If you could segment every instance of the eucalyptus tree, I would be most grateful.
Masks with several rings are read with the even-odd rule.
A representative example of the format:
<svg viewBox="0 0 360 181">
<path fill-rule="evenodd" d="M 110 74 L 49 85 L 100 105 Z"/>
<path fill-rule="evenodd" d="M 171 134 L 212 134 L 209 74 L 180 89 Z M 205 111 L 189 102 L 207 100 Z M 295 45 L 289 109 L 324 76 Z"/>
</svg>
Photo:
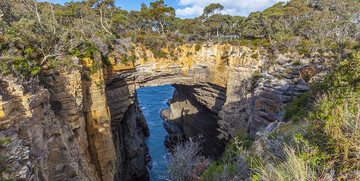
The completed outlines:
<svg viewBox="0 0 360 181">
<path fill-rule="evenodd" d="M 227 28 L 229 28 L 228 33 L 232 35 L 239 35 L 240 37 L 242 36 L 242 32 L 244 28 L 244 24 L 246 19 L 246 17 L 238 16 L 234 16 L 231 18 L 231 22 L 229 27 Z"/>
<path fill-rule="evenodd" d="M 168 27 L 171 22 L 175 16 L 175 12 L 174 8 L 170 7 L 167 7 L 163 0 L 160 0 L 150 3 L 149 11 L 148 12 L 148 18 L 150 18 L 154 23 L 155 21 L 155 27 L 158 32 L 163 34 L 166 33 Z"/>
<path fill-rule="evenodd" d="M 228 28 L 231 24 L 231 21 L 232 19 L 230 15 L 228 15 L 214 14 L 206 19 L 205 24 L 208 27 L 210 34 L 215 35 L 218 37 L 219 37 L 220 33 L 224 35 L 225 34 L 227 33 Z"/>
<path fill-rule="evenodd" d="M 115 4 L 114 0 L 88 0 L 87 2 L 90 7 L 94 7 L 95 9 L 99 14 L 100 22 L 101 26 L 108 34 L 112 34 L 113 33 L 108 30 L 111 29 L 111 21 L 107 21 L 105 16 L 108 15 L 108 16 L 111 20 L 113 13 L 112 13 L 114 6 L 115 8 Z"/>
<path fill-rule="evenodd" d="M 228 17 L 225 15 L 221 15 L 221 10 L 225 9 L 224 8 L 221 4 L 217 3 L 212 3 L 204 8 L 202 17 L 201 18 L 203 19 L 205 27 L 207 31 L 207 35 L 210 36 L 216 34 L 216 36 L 219 36 L 219 32 L 224 25 L 225 27 L 227 23 L 228 25 Z"/>
<path fill-rule="evenodd" d="M 181 24 L 180 31 L 181 33 L 188 34 L 199 35 L 204 33 L 204 25 L 201 18 L 200 17 L 196 17 L 191 19 L 188 18 L 181 20 Z"/>
<path fill-rule="evenodd" d="M 219 3 L 213 3 L 209 5 L 204 8 L 203 12 L 203 16 L 205 16 L 205 18 L 206 18 L 215 14 L 220 14 L 220 10 L 221 12 L 224 8 L 224 6 L 223 6 Z"/>
</svg>

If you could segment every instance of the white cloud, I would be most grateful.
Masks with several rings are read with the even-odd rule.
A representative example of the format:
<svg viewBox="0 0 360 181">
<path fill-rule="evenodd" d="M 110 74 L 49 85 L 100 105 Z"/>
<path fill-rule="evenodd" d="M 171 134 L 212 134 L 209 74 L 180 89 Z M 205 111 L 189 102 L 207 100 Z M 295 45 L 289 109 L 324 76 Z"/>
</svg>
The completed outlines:
<svg viewBox="0 0 360 181">
<path fill-rule="evenodd" d="M 256 11 L 263 10 L 279 2 L 284 1 L 289 1 L 287 0 L 179 0 L 178 5 L 182 6 L 186 6 L 185 8 L 176 10 L 176 14 L 181 17 L 192 17 L 201 15 L 203 11 L 204 7 L 212 3 L 219 3 L 224 6 L 224 10 L 221 12 L 224 14 L 247 16 L 252 12 Z"/>
<path fill-rule="evenodd" d="M 180 16 L 189 17 L 194 16 L 201 15 L 203 11 L 203 7 L 202 6 L 194 5 L 193 6 L 187 7 L 183 9 L 178 9 L 176 10 L 176 14 Z"/>
</svg>

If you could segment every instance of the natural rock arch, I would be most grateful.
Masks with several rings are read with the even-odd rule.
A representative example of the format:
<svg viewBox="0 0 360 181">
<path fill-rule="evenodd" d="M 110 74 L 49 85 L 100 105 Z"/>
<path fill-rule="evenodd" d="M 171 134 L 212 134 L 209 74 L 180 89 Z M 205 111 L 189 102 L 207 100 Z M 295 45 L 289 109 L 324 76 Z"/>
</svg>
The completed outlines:
<svg viewBox="0 0 360 181">
<path fill-rule="evenodd" d="M 109 57 L 111 65 L 90 76 L 90 80 L 84 88 L 86 96 L 85 101 L 91 102 L 91 106 L 86 110 L 87 116 L 88 133 L 90 137 L 90 144 L 97 167 L 104 179 L 109 178 L 115 173 L 114 180 L 142 179 L 148 175 L 145 167 L 147 148 L 142 139 L 149 133 L 146 122 L 138 108 L 136 93 L 137 88 L 147 86 L 154 86 L 170 84 L 175 85 L 179 89 L 185 88 L 192 95 L 182 95 L 196 101 L 188 102 L 190 108 L 196 104 L 204 107 L 215 115 L 210 119 L 216 119 L 215 128 L 216 135 L 207 136 L 222 141 L 223 144 L 240 131 L 248 133 L 254 139 L 257 131 L 263 128 L 273 121 L 281 118 L 280 107 L 289 102 L 297 95 L 309 89 L 299 78 L 304 67 L 299 67 L 296 71 L 292 71 L 289 59 L 294 57 L 281 57 L 284 64 L 282 71 L 286 70 L 286 80 L 278 79 L 278 82 L 267 82 L 261 79 L 258 88 L 254 89 L 253 73 L 268 64 L 269 58 L 265 56 L 266 52 L 262 49 L 252 50 L 246 47 L 238 47 L 227 45 L 204 46 L 197 52 L 194 46 L 185 45 L 175 49 L 175 58 L 154 58 L 151 52 L 140 47 L 136 48 L 135 54 L 138 58 L 135 62 L 125 65 L 117 62 L 115 58 Z M 84 60 L 83 67 L 92 67 L 91 60 Z M 184 113 L 174 113 L 173 117 L 181 117 Z M 271 73 L 264 76 L 274 77 L 275 68 Z M 248 56 L 255 53 L 261 55 L 257 58 L 251 58 L 257 56 Z M 209 147 L 221 147 L 224 145 L 216 144 Z M 192 129 L 187 133 L 193 133 L 197 129 Z M 106 99 L 97 99 L 102 96 L 106 96 Z M 203 124 L 205 120 L 197 120 Z M 102 87 L 97 84 L 103 83 Z M 197 121 L 192 118 L 188 120 Z M 113 143 L 108 142 L 113 139 Z M 221 95 L 221 99 L 217 99 Z"/>
<path fill-rule="evenodd" d="M 302 77 L 311 77 L 310 81 L 315 80 L 317 74 L 326 68 L 326 60 L 315 54 L 309 57 L 294 53 L 280 54 L 275 57 L 263 49 L 254 49 L 224 45 L 204 46 L 197 52 L 194 46 L 183 45 L 171 53 L 174 57 L 155 59 L 151 52 L 141 47 L 135 48 L 136 62 L 125 65 L 118 62 L 116 57 L 108 57 L 112 65 L 94 72 L 92 59 L 82 59 L 82 70 L 74 69 L 70 72 L 58 72 L 54 70 L 44 70 L 42 80 L 44 87 L 33 86 L 37 89 L 30 89 L 8 78 L 1 80 L 0 118 L 1 134 L 12 138 L 6 149 L 0 150 L 4 154 L 16 148 L 17 152 L 10 153 L 27 161 L 15 160 L 13 165 L 18 171 L 6 173 L 11 177 L 23 179 L 33 177 L 46 180 L 70 179 L 75 177 L 85 180 L 145 180 L 148 175 L 145 165 L 149 160 L 146 146 L 143 139 L 149 132 L 145 121 L 138 107 L 136 88 L 144 86 L 152 86 L 170 84 L 174 85 L 176 89 L 171 106 L 170 118 L 181 124 L 187 137 L 202 132 L 208 140 L 221 140 L 220 144 L 209 142 L 204 146 L 207 152 L 214 153 L 239 131 L 246 132 L 255 140 L 257 132 L 273 121 L 281 120 L 283 107 L 297 96 L 307 91 L 309 86 Z"/>
</svg>

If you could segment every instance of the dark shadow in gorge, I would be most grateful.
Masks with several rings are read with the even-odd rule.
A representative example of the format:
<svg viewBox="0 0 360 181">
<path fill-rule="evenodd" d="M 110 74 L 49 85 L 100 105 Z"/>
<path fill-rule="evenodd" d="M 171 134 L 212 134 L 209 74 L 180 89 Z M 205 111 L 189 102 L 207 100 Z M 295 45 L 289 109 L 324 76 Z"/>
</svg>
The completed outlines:
<svg viewBox="0 0 360 181">
<path fill-rule="evenodd" d="M 201 135 L 202 147 L 202 152 L 205 156 L 217 158 L 224 152 L 226 141 L 218 139 L 219 132 L 218 130 L 219 126 L 218 121 L 219 119 L 218 114 L 225 103 L 226 99 L 226 89 L 215 85 L 208 84 L 188 86 L 175 84 L 176 91 L 174 93 L 171 103 L 171 110 L 174 117 L 171 121 L 180 127 L 183 131 L 186 138 L 195 138 Z M 209 105 L 213 105 L 209 109 Z"/>
<path fill-rule="evenodd" d="M 107 81 L 106 90 L 107 103 L 109 107 L 111 116 L 111 124 L 114 146 L 117 157 L 115 162 L 116 172 L 114 176 L 114 180 L 149 180 L 149 174 L 146 167 L 151 160 L 148 152 L 149 152 L 147 145 L 145 143 L 144 138 L 149 136 L 149 129 L 141 110 L 139 108 L 136 92 L 131 92 L 131 90 L 136 91 L 130 88 L 125 78 L 118 77 L 108 82 Z"/>
</svg>

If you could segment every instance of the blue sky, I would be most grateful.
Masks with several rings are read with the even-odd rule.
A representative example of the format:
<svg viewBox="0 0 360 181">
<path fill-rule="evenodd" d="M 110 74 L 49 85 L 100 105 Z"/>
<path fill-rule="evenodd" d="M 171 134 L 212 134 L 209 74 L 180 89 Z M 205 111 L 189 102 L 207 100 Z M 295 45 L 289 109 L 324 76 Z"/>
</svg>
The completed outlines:
<svg viewBox="0 0 360 181">
<path fill-rule="evenodd" d="M 204 7 L 212 3 L 218 3 L 222 4 L 225 8 L 222 13 L 225 14 L 247 16 L 252 12 L 265 9 L 281 1 L 289 1 L 287 0 L 164 0 L 168 6 L 174 7 L 176 11 L 176 15 L 181 18 L 188 18 L 195 17 L 201 15 Z M 155 0 L 116 0 L 116 5 L 121 7 L 126 10 L 140 10 L 141 6 L 143 2 L 148 5 Z M 40 1 L 45 1 L 62 4 L 70 0 L 37 0 Z"/>
</svg>

